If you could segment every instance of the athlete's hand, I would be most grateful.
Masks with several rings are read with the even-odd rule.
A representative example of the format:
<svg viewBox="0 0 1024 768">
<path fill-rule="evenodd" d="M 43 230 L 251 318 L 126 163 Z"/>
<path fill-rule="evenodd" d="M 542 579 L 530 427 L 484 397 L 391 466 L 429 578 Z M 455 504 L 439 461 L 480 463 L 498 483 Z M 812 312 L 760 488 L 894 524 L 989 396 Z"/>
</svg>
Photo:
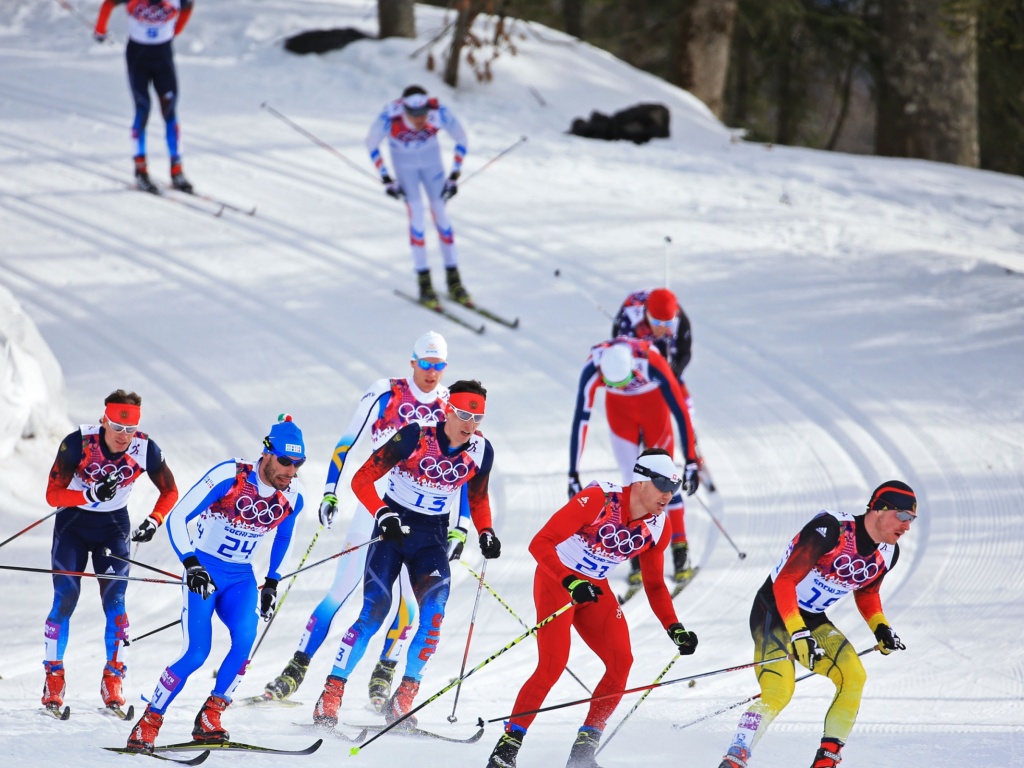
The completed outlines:
<svg viewBox="0 0 1024 768">
<path fill-rule="evenodd" d="M 201 595 L 205 601 L 217 588 L 215 583 L 210 575 L 197 558 L 193 555 L 186 558 L 183 562 L 186 569 L 186 585 L 190 592 Z"/>
<path fill-rule="evenodd" d="M 382 176 L 382 182 L 385 187 L 386 194 L 391 197 L 397 200 L 402 200 L 405 198 L 405 194 L 401 186 L 391 178 L 387 173 Z"/>
<path fill-rule="evenodd" d="M 104 43 L 107 39 L 108 35 L 105 33 L 94 31 L 93 36 L 94 41 L 98 43 Z"/>
<path fill-rule="evenodd" d="M 677 647 L 680 655 L 690 655 L 694 653 L 698 644 L 698 639 L 696 633 L 686 630 L 682 624 L 677 622 L 672 624 L 667 628 L 667 632 L 670 638 Z"/>
<path fill-rule="evenodd" d="M 278 580 L 267 577 L 260 591 L 260 614 L 264 620 L 269 622 L 273 616 L 276 608 L 277 600 L 277 592 Z"/>
<path fill-rule="evenodd" d="M 115 471 L 103 477 L 99 482 L 84 491 L 85 498 L 91 504 L 110 501 L 116 494 L 118 487 L 118 475 Z"/>
<path fill-rule="evenodd" d="M 494 532 L 492 528 L 485 528 L 480 532 L 479 539 L 479 543 L 481 551 L 485 559 L 495 559 L 500 556 L 501 548 L 501 544 Z"/>
<path fill-rule="evenodd" d="M 448 201 L 457 194 L 458 190 L 457 182 L 460 176 L 460 171 L 454 170 L 449 176 L 444 185 L 441 196 L 444 201 Z"/>
<path fill-rule="evenodd" d="M 568 494 L 570 499 L 582 490 L 582 488 L 578 473 L 569 473 Z"/>
<path fill-rule="evenodd" d="M 461 527 L 457 527 L 449 531 L 447 541 L 448 541 L 447 558 L 450 563 L 460 559 L 467 539 L 467 530 Z"/>
<path fill-rule="evenodd" d="M 690 461 L 685 465 L 684 472 L 684 476 L 682 488 L 686 495 L 693 495 L 699 487 L 700 480 L 699 471 L 699 464 L 695 461 Z"/>
<path fill-rule="evenodd" d="M 798 662 L 809 670 L 813 672 L 815 662 L 824 655 L 824 651 L 818 647 L 817 643 L 810 631 L 805 628 L 795 632 L 792 636 L 793 654 Z"/>
<path fill-rule="evenodd" d="M 883 623 L 875 629 L 874 634 L 878 643 L 879 650 L 883 655 L 887 655 L 897 650 L 905 650 L 906 648 L 904 644 L 888 625 Z"/>
<path fill-rule="evenodd" d="M 145 519 L 131 535 L 131 541 L 136 542 L 143 543 L 151 541 L 160 525 L 151 515 Z"/>
<path fill-rule="evenodd" d="M 381 538 L 385 541 L 395 543 L 401 542 L 408 529 L 402 526 L 400 518 L 398 514 L 386 506 L 380 508 L 375 515 Z"/>
<path fill-rule="evenodd" d="M 570 592 L 573 602 L 579 604 L 589 602 L 596 602 L 599 596 L 603 594 L 603 590 L 589 581 L 575 575 L 571 575 L 562 580 L 563 586 Z"/>
<path fill-rule="evenodd" d="M 338 500 L 335 494 L 326 493 L 323 498 L 319 510 L 319 518 L 321 525 L 330 528 L 337 511 Z"/>
</svg>

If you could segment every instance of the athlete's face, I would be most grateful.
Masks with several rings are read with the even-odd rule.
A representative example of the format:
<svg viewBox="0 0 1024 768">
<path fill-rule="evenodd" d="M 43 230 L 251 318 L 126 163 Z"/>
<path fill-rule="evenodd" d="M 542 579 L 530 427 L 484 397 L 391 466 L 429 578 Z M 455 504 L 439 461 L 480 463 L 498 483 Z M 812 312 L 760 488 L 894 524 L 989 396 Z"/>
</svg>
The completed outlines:
<svg viewBox="0 0 1024 768">
<path fill-rule="evenodd" d="M 905 517 L 909 514 L 899 510 L 888 509 L 879 511 L 872 511 L 867 514 L 876 516 L 875 521 L 876 535 L 871 536 L 879 543 L 894 544 L 905 534 L 910 530 L 913 520 L 900 520 L 901 515 Z"/>
<path fill-rule="evenodd" d="M 426 125 L 428 118 L 428 114 L 418 115 L 411 115 L 407 110 L 404 114 L 404 118 L 407 124 L 416 131 L 422 130 Z"/>
<path fill-rule="evenodd" d="M 276 456 L 266 451 L 260 461 L 259 473 L 263 482 L 279 491 L 286 490 L 298 472 L 298 467 L 293 464 L 286 466 L 281 465 Z"/>
<path fill-rule="evenodd" d="M 466 444 L 474 434 L 478 426 L 476 421 L 472 419 L 466 420 L 461 419 L 456 413 L 449 409 L 446 413 L 444 431 L 451 445 L 457 447 Z"/>
<path fill-rule="evenodd" d="M 664 322 L 656 320 L 648 313 L 647 316 L 648 323 L 655 338 L 662 338 L 671 335 L 672 331 L 672 321 Z"/>
<path fill-rule="evenodd" d="M 103 432 L 104 442 L 108 450 L 112 453 L 122 453 L 129 447 L 136 431 L 136 427 L 130 426 L 126 429 L 121 425 L 114 425 L 104 416 L 102 421 L 104 428 Z M 127 429 L 131 429 L 130 433 Z"/>
<path fill-rule="evenodd" d="M 672 492 L 663 492 L 657 489 L 653 482 L 647 481 L 639 483 L 632 483 L 631 488 L 631 495 L 630 510 L 631 518 L 635 520 L 665 512 L 666 508 L 672 497 Z"/>
<path fill-rule="evenodd" d="M 410 361 L 410 365 L 413 371 L 413 381 L 418 388 L 425 392 L 430 392 L 436 388 L 440 383 L 443 377 L 444 370 L 436 370 L 435 364 L 444 362 L 441 358 L 432 357 L 428 358 L 421 358 L 424 362 L 430 364 L 430 368 L 425 371 L 416 359 Z"/>
</svg>

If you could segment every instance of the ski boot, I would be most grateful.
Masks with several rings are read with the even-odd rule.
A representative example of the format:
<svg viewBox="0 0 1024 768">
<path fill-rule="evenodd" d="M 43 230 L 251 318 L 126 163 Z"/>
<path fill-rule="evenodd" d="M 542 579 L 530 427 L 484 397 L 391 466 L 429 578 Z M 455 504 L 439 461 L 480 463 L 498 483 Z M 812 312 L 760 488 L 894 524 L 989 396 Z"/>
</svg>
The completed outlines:
<svg viewBox="0 0 1024 768">
<path fill-rule="evenodd" d="M 62 661 L 43 662 L 46 673 L 44 683 L 43 693 L 41 701 L 44 707 L 54 712 L 58 712 L 63 704 L 63 698 L 65 691 L 65 672 Z"/>
<path fill-rule="evenodd" d="M 228 741 L 230 737 L 228 731 L 223 727 L 220 719 L 222 714 L 230 703 L 217 695 L 210 695 L 196 717 L 192 733 L 193 741 L 200 742 L 217 742 Z"/>
<path fill-rule="evenodd" d="M 458 268 L 459 267 L 454 266 L 450 267 L 446 267 L 446 279 L 449 297 L 458 303 L 469 306 L 473 304 L 472 300 L 462 283 Z"/>
<path fill-rule="evenodd" d="M 159 190 L 151 180 L 148 174 L 146 159 L 144 155 L 134 156 L 134 161 L 135 169 L 134 173 L 136 188 L 141 191 L 153 194 L 160 194 Z"/>
<path fill-rule="evenodd" d="M 381 713 L 391 694 L 391 689 L 397 662 L 382 659 L 377 664 L 372 673 L 368 688 L 370 704 L 376 712 Z"/>
<path fill-rule="evenodd" d="M 404 717 L 413 707 L 413 701 L 419 690 L 420 683 L 412 678 L 404 676 L 398 689 L 385 705 L 384 710 L 385 720 L 389 725 Z M 414 717 L 407 717 L 403 722 L 404 726 L 411 729 L 416 727 L 418 720 Z"/>
<path fill-rule="evenodd" d="M 516 761 L 518 752 L 521 747 L 525 731 L 513 729 L 502 734 L 490 756 L 486 768 L 516 768 Z"/>
<path fill-rule="evenodd" d="M 572 747 L 566 768 L 600 768 L 596 761 L 596 751 L 599 745 L 602 731 L 588 726 L 583 726 L 579 730 L 576 740 Z"/>
<path fill-rule="evenodd" d="M 126 672 L 126 666 L 123 662 L 108 661 L 103 671 L 100 693 L 104 704 L 107 708 L 118 710 L 125 704 L 125 699 L 122 693 L 122 681 Z"/>
<path fill-rule="evenodd" d="M 821 746 L 817 751 L 813 762 L 810 768 L 835 768 L 841 763 L 842 759 L 840 753 L 844 743 L 838 739 L 825 737 L 821 741 Z"/>
<path fill-rule="evenodd" d="M 346 680 L 332 675 L 327 677 L 323 691 L 314 708 L 313 719 L 314 725 L 332 729 L 338 724 L 338 712 L 343 698 Z"/>
<path fill-rule="evenodd" d="M 436 308 L 440 306 L 439 297 L 432 285 L 429 269 L 417 272 L 419 292 L 419 302 L 424 305 L 430 308 Z"/>
<path fill-rule="evenodd" d="M 180 158 L 176 158 L 172 161 L 171 168 L 171 183 L 173 188 L 187 194 L 193 194 L 193 186 L 184 175 Z"/>
<path fill-rule="evenodd" d="M 694 572 L 690 562 L 688 550 L 688 543 L 684 541 L 683 542 L 673 543 L 671 547 L 674 569 L 674 579 L 677 584 L 687 583 L 693 576 Z"/>
<path fill-rule="evenodd" d="M 282 673 L 273 680 L 265 685 L 265 691 L 267 698 L 275 700 L 283 700 L 288 698 L 297 691 L 303 680 L 308 668 L 311 658 L 307 653 L 296 652 L 293 657 L 286 665 Z"/>
<path fill-rule="evenodd" d="M 152 753 L 157 735 L 163 722 L 163 716 L 154 712 L 147 706 L 142 716 L 132 729 L 125 748 L 134 752 Z"/>
<path fill-rule="evenodd" d="M 747 763 L 750 758 L 750 752 L 747 748 L 734 745 L 729 748 L 718 768 L 747 768 Z"/>
</svg>

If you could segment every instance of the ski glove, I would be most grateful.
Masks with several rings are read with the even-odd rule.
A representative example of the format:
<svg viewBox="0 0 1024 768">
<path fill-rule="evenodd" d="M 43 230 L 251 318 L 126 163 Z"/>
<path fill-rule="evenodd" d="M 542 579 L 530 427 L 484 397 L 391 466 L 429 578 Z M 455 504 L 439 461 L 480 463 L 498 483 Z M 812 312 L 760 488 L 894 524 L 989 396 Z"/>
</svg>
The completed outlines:
<svg viewBox="0 0 1024 768">
<path fill-rule="evenodd" d="M 382 182 L 385 187 L 386 194 L 391 197 L 397 200 L 402 200 L 406 197 L 401 186 L 391 178 L 387 173 L 382 176 Z"/>
<path fill-rule="evenodd" d="M 879 625 L 874 631 L 875 638 L 878 640 L 878 649 L 883 655 L 887 655 L 897 650 L 905 650 L 906 648 L 904 644 L 888 625 L 883 623 Z"/>
<path fill-rule="evenodd" d="M 408 527 L 402 525 L 401 520 L 398 514 L 386 506 L 380 508 L 375 516 L 378 526 L 380 535 L 383 541 L 397 543 L 401 542 L 405 534 L 409 531 Z"/>
<path fill-rule="evenodd" d="M 467 530 L 461 527 L 456 527 L 448 533 L 448 540 L 447 558 L 450 563 L 460 559 L 467 539 Z"/>
<path fill-rule="evenodd" d="M 580 492 L 581 492 L 582 488 L 578 473 L 569 473 L 568 494 L 570 499 Z"/>
<path fill-rule="evenodd" d="M 800 664 L 806 667 L 809 671 L 813 671 L 815 663 L 818 659 L 822 658 L 824 654 L 823 650 L 819 648 L 816 641 L 809 630 L 804 628 L 792 634 L 793 655 Z"/>
<path fill-rule="evenodd" d="M 277 592 L 278 580 L 267 577 L 260 591 L 260 614 L 264 620 L 269 622 L 273 616 L 277 605 Z"/>
<path fill-rule="evenodd" d="M 667 628 L 667 632 L 670 638 L 677 647 L 680 655 L 690 655 L 694 653 L 698 644 L 698 640 L 697 636 L 694 632 L 686 630 L 682 624 L 677 622 L 672 624 Z"/>
<path fill-rule="evenodd" d="M 451 173 L 445 183 L 441 193 L 441 197 L 444 201 L 448 201 L 457 194 L 458 190 L 457 182 L 460 176 L 460 171 L 454 169 Z"/>
<path fill-rule="evenodd" d="M 580 578 L 576 575 L 571 575 L 564 578 L 562 584 L 569 591 L 572 598 L 573 602 L 579 604 L 589 602 L 596 602 L 599 596 L 603 594 L 603 590 L 586 579 Z"/>
<path fill-rule="evenodd" d="M 146 518 L 132 534 L 130 539 L 135 542 L 143 543 L 151 541 L 160 525 L 151 516 Z"/>
<path fill-rule="evenodd" d="M 95 32 L 93 34 L 93 39 L 98 43 L 102 43 L 106 42 L 108 36 L 107 33 Z"/>
<path fill-rule="evenodd" d="M 700 481 L 698 466 L 697 462 L 691 461 L 686 464 L 684 470 L 684 476 L 682 488 L 686 495 L 693 495 L 699 487 Z"/>
<path fill-rule="evenodd" d="M 91 504 L 96 504 L 109 501 L 115 497 L 118 487 L 118 476 L 116 472 L 105 476 L 98 482 L 84 491 L 85 498 Z"/>
<path fill-rule="evenodd" d="M 501 544 L 494 532 L 492 528 L 485 528 L 480 532 L 479 539 L 480 550 L 485 559 L 495 559 L 500 556 L 501 548 Z"/>
<path fill-rule="evenodd" d="M 330 528 L 337 511 L 338 498 L 333 494 L 325 494 L 320 505 L 319 512 L 319 518 L 321 525 Z"/>
<path fill-rule="evenodd" d="M 205 601 L 217 588 L 215 583 L 210 575 L 197 558 L 193 555 L 186 558 L 183 563 L 186 569 L 186 584 L 190 592 L 201 595 Z"/>
</svg>

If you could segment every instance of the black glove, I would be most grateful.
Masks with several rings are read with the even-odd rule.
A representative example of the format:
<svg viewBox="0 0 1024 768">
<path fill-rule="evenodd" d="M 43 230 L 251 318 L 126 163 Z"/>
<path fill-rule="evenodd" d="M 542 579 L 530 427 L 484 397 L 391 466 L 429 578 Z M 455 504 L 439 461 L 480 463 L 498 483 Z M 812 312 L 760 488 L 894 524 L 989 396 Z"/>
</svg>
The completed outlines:
<svg viewBox="0 0 1024 768">
<path fill-rule="evenodd" d="M 84 493 L 87 501 L 91 504 L 110 501 L 116 494 L 118 487 L 118 474 L 115 472 L 105 476 L 91 487 L 86 489 Z"/>
<path fill-rule="evenodd" d="M 145 543 L 151 541 L 160 525 L 150 516 L 145 519 L 131 535 L 131 540 L 135 542 Z"/>
<path fill-rule="evenodd" d="M 265 621 L 270 621 L 275 611 L 277 602 L 277 592 L 278 580 L 267 577 L 260 591 L 260 614 Z"/>
<path fill-rule="evenodd" d="M 182 562 L 186 569 L 186 584 L 190 592 L 201 595 L 205 601 L 216 589 L 216 585 L 210 575 L 195 556 L 189 556 Z"/>
<path fill-rule="evenodd" d="M 328 493 L 324 495 L 319 510 L 319 518 L 321 525 L 330 528 L 337 511 L 338 500 L 336 495 Z"/>
<path fill-rule="evenodd" d="M 603 594 L 603 590 L 587 580 L 575 575 L 571 575 L 562 580 L 563 586 L 569 591 L 574 603 L 596 602 L 599 596 Z"/>
<path fill-rule="evenodd" d="M 401 186 L 391 178 L 387 173 L 382 176 L 382 182 L 385 186 L 386 194 L 397 200 L 402 200 L 405 196 L 404 192 Z"/>
<path fill-rule="evenodd" d="M 384 541 L 396 543 L 401 542 L 407 531 L 401 524 L 401 520 L 398 514 L 386 506 L 380 508 L 377 512 L 375 516 L 378 526 L 380 535 Z"/>
<path fill-rule="evenodd" d="M 495 559 L 500 556 L 501 548 L 501 543 L 491 528 L 485 528 L 480 532 L 479 539 L 480 550 L 485 559 Z"/>
<path fill-rule="evenodd" d="M 461 527 L 457 527 L 449 531 L 448 538 L 448 543 L 447 558 L 450 563 L 460 559 L 467 539 L 467 530 Z"/>
<path fill-rule="evenodd" d="M 694 461 L 690 461 L 685 465 L 684 472 L 684 477 L 682 485 L 682 489 L 688 496 L 694 494 L 698 488 L 700 483 L 699 471 L 699 467 L 698 463 Z"/>
<path fill-rule="evenodd" d="M 441 196 L 444 201 L 448 201 L 457 194 L 458 190 L 457 182 L 460 176 L 460 171 L 454 170 L 449 176 L 444 185 Z"/>
<path fill-rule="evenodd" d="M 102 33 L 94 31 L 93 34 L 93 39 L 98 43 L 104 43 L 107 39 L 108 36 L 107 33 Z"/>
<path fill-rule="evenodd" d="M 904 644 L 888 625 L 883 623 L 879 625 L 874 632 L 875 637 L 879 645 L 879 650 L 883 655 L 887 655 L 897 650 L 905 650 L 906 648 Z"/>
<path fill-rule="evenodd" d="M 667 632 L 670 638 L 677 647 L 680 655 L 690 655 L 694 653 L 698 643 L 698 637 L 694 632 L 686 630 L 682 624 L 677 622 L 671 625 L 667 628 Z"/>
<path fill-rule="evenodd" d="M 578 473 L 569 473 L 568 494 L 570 499 L 580 492 L 582 488 Z"/>
<path fill-rule="evenodd" d="M 804 628 L 792 634 L 793 655 L 800 664 L 806 667 L 809 671 L 813 671 L 815 662 L 824 655 L 824 651 L 818 647 L 817 642 L 808 630 Z"/>
</svg>

